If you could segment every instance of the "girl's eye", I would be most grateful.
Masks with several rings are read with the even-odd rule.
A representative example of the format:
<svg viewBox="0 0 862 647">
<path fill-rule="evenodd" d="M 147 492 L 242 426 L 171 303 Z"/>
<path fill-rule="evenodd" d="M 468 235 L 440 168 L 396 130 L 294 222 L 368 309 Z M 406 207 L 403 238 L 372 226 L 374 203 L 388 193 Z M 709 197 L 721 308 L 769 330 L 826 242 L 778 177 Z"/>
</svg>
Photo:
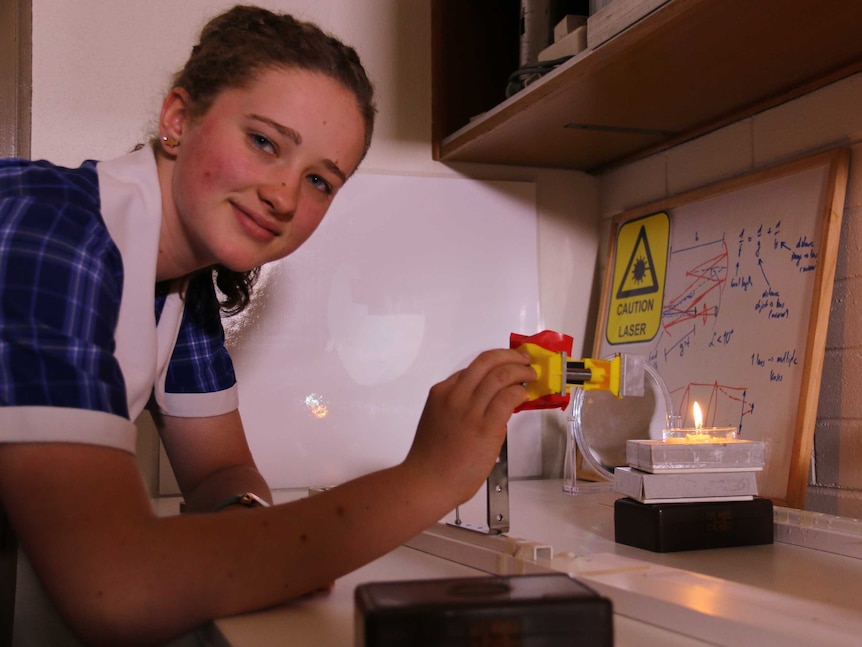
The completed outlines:
<svg viewBox="0 0 862 647">
<path fill-rule="evenodd" d="M 276 154 L 276 148 L 273 142 L 264 136 L 256 133 L 251 133 L 249 136 L 251 142 L 254 147 L 265 152 L 272 154 Z"/>
<path fill-rule="evenodd" d="M 311 175 L 307 177 L 309 181 L 315 188 L 329 195 L 333 193 L 332 185 L 328 182 L 322 177 L 318 175 Z"/>
</svg>

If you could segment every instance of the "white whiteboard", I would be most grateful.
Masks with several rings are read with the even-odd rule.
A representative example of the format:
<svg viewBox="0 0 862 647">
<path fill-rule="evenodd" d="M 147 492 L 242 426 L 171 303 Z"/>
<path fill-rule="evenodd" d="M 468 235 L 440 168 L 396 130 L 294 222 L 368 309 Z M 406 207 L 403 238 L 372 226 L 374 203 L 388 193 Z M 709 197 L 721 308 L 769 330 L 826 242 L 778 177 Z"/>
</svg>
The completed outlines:
<svg viewBox="0 0 862 647">
<path fill-rule="evenodd" d="M 664 379 L 684 426 L 693 426 L 691 409 L 695 400 L 707 413 L 706 426 L 738 426 L 741 438 L 765 441 L 766 467 L 758 479 L 759 494 L 784 502 L 789 495 L 794 506 L 802 507 L 810 455 L 846 179 L 847 153 L 824 154 L 734 180 L 624 214 L 617 219 L 618 231 L 627 223 L 648 222 L 648 214 L 667 213 L 670 223 L 666 276 L 660 307 L 660 322 L 653 337 L 636 343 L 615 343 L 623 332 L 609 327 L 615 288 L 606 283 L 598 350 L 601 357 L 626 351 L 643 355 Z M 648 288 L 650 266 L 639 247 L 630 260 L 613 258 L 610 266 L 640 261 L 642 292 Z M 635 322 L 637 313 L 626 320 Z"/>
<path fill-rule="evenodd" d="M 320 228 L 302 248 L 266 271 L 252 309 L 224 323 L 240 389 L 240 408 L 254 457 L 272 488 L 336 484 L 363 473 L 400 462 L 408 451 L 429 387 L 465 365 L 483 349 L 508 346 L 509 332 L 530 334 L 539 330 L 535 184 L 519 182 L 483 182 L 467 179 L 360 174 L 348 181 Z M 511 418 L 509 455 L 511 476 L 538 473 L 541 437 L 538 417 L 522 413 Z"/>
</svg>

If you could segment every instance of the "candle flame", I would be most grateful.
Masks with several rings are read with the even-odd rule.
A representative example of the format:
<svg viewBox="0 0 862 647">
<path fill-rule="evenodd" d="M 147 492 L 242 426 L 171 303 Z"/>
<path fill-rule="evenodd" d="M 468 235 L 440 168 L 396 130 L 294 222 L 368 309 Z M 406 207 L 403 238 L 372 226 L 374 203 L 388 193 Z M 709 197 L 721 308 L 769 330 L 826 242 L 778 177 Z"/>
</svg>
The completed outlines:
<svg viewBox="0 0 862 647">
<path fill-rule="evenodd" d="M 700 430 L 703 426 L 703 418 L 701 409 L 698 403 L 695 401 L 693 405 L 693 417 L 695 429 Z"/>
</svg>

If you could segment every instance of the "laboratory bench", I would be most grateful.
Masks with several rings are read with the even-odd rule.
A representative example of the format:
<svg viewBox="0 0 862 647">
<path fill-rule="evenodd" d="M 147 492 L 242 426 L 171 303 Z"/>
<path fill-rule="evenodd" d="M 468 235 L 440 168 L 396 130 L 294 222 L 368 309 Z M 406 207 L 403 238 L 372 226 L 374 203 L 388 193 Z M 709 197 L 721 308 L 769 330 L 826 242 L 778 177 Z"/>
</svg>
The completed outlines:
<svg viewBox="0 0 862 647">
<path fill-rule="evenodd" d="M 504 535 L 489 535 L 453 526 L 454 517 L 447 518 L 390 553 L 338 580 L 330 593 L 311 596 L 274 609 L 215 621 L 197 636 L 201 643 L 218 647 L 354 645 L 354 589 L 359 584 L 376 581 L 522 574 L 559 571 L 568 573 L 613 602 L 616 646 L 739 645 L 858 645 L 862 629 L 862 522 L 776 508 L 775 544 L 679 552 L 655 553 L 614 542 L 613 505 L 618 495 L 605 491 L 566 495 L 559 480 L 510 481 L 510 530 Z M 298 492 L 278 492 L 275 499 L 283 501 L 302 495 Z"/>
</svg>

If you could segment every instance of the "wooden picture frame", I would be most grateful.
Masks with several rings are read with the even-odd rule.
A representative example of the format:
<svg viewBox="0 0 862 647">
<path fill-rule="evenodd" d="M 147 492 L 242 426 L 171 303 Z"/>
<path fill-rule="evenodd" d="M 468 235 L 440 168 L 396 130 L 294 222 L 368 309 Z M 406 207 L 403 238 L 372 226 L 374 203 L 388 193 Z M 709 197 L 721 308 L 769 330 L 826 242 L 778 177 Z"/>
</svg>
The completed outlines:
<svg viewBox="0 0 862 647">
<path fill-rule="evenodd" d="M 0 156 L 29 158 L 30 154 L 30 124 L 32 81 L 32 0 L 13 0 L 0 3 Z"/>
<path fill-rule="evenodd" d="M 804 507 L 849 163 L 849 150 L 836 149 L 710 185 L 622 213 L 613 220 L 594 350 L 598 358 L 625 352 L 643 354 L 667 384 L 677 414 L 690 424 L 692 400 L 699 400 L 709 426 L 737 425 L 741 438 L 765 441 L 766 467 L 758 476 L 759 492 L 781 506 Z"/>
<path fill-rule="evenodd" d="M 30 157 L 30 120 L 32 77 L 32 0 L 13 0 L 0 3 L 0 157 Z M 12 644 L 17 572 L 17 539 L 1 506 L 0 509 L 0 647 L 5 647 Z"/>
</svg>

